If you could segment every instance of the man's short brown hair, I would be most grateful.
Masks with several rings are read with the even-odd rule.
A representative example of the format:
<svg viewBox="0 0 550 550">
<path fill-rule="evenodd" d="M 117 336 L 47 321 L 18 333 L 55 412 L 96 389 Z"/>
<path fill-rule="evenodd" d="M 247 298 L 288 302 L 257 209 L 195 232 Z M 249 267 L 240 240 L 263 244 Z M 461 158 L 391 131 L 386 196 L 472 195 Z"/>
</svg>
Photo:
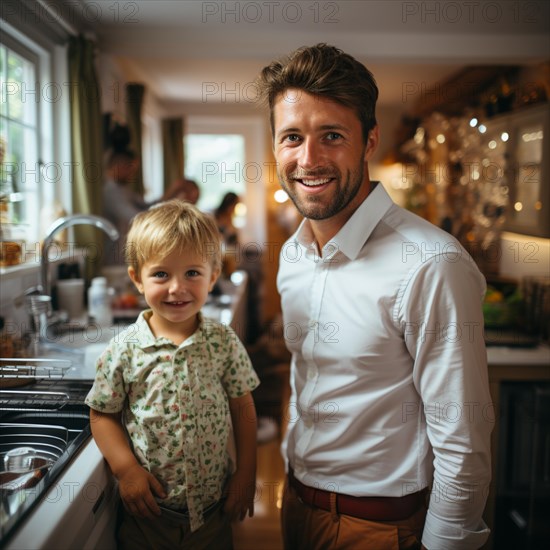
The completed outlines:
<svg viewBox="0 0 550 550">
<path fill-rule="evenodd" d="M 370 130 L 376 126 L 375 107 L 379 92 L 373 75 L 366 67 L 351 56 L 336 47 L 321 43 L 314 46 L 300 48 L 282 60 L 274 61 L 262 70 L 257 80 L 257 85 L 260 99 L 269 106 L 272 135 L 274 132 L 274 117 L 273 110 L 276 99 L 287 90 L 291 88 L 330 99 L 355 111 L 361 123 L 365 142 L 368 140 Z"/>
</svg>

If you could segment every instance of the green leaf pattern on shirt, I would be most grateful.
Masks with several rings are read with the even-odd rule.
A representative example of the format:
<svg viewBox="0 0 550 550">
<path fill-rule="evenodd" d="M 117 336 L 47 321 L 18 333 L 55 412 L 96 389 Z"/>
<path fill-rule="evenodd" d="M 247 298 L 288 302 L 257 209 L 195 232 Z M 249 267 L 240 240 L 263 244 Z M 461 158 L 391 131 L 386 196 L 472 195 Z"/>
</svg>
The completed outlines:
<svg viewBox="0 0 550 550">
<path fill-rule="evenodd" d="M 151 314 L 149 310 L 142 313 L 136 322 L 112 340 L 98 361 L 95 382 L 85 401 L 93 409 L 106 413 L 123 412 L 123 421 L 139 462 L 160 480 L 168 494 L 162 505 L 175 509 L 189 508 L 191 527 L 195 531 L 202 523 L 202 510 L 219 499 L 231 465 L 227 450 L 231 429 L 228 399 L 240 397 L 256 388 L 259 381 L 244 347 L 230 328 L 202 317 L 198 330 L 178 347 L 166 338 L 155 338 L 146 321 Z"/>
</svg>

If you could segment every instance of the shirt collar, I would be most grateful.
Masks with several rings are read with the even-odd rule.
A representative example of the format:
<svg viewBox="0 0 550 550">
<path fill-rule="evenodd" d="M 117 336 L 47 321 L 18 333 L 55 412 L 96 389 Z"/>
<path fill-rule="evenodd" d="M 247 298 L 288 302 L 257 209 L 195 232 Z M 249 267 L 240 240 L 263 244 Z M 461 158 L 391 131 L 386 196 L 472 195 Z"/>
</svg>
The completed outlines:
<svg viewBox="0 0 550 550">
<path fill-rule="evenodd" d="M 380 182 L 372 182 L 373 189 L 349 219 L 339 231 L 323 248 L 324 257 L 331 257 L 340 251 L 351 260 L 356 259 L 360 251 L 376 226 L 394 203 Z M 294 241 L 307 248 L 316 248 L 310 220 L 304 219 L 295 234 Z"/>
<path fill-rule="evenodd" d="M 152 309 L 148 309 L 141 312 L 134 324 L 137 334 L 137 346 L 144 350 L 151 347 L 159 347 L 169 345 L 176 347 L 183 347 L 198 342 L 204 341 L 208 327 L 208 323 L 205 323 L 202 312 L 198 312 L 199 318 L 199 325 L 196 331 L 181 344 L 177 346 L 170 340 L 165 337 L 156 337 L 153 333 L 148 323 L 148 319 L 152 316 Z"/>
</svg>

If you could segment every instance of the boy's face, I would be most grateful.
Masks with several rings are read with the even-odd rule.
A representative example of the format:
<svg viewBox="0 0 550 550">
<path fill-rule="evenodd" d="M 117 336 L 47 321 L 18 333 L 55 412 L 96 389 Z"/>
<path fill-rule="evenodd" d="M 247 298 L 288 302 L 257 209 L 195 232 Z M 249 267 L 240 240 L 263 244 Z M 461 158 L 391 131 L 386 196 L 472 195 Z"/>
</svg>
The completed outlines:
<svg viewBox="0 0 550 550">
<path fill-rule="evenodd" d="M 196 253 L 177 250 L 167 256 L 154 258 L 143 265 L 138 273 L 130 266 L 129 275 L 140 292 L 144 294 L 145 300 L 153 312 L 150 322 L 156 336 L 160 336 L 164 332 L 172 333 L 179 332 L 188 336 L 194 331 L 197 315 L 204 304 L 220 273 L 213 270 L 208 258 Z"/>
</svg>

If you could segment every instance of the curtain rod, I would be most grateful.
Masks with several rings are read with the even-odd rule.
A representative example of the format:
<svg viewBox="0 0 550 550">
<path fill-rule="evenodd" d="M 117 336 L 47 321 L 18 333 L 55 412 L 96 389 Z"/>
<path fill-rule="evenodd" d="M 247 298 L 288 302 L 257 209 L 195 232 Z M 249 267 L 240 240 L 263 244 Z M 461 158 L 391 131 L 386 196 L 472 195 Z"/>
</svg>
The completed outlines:
<svg viewBox="0 0 550 550">
<path fill-rule="evenodd" d="M 79 33 L 78 29 L 73 26 L 69 21 L 61 15 L 60 10 L 53 9 L 51 2 L 47 2 L 43 0 L 35 0 L 40 7 L 45 12 L 67 33 L 76 37 Z"/>
</svg>

